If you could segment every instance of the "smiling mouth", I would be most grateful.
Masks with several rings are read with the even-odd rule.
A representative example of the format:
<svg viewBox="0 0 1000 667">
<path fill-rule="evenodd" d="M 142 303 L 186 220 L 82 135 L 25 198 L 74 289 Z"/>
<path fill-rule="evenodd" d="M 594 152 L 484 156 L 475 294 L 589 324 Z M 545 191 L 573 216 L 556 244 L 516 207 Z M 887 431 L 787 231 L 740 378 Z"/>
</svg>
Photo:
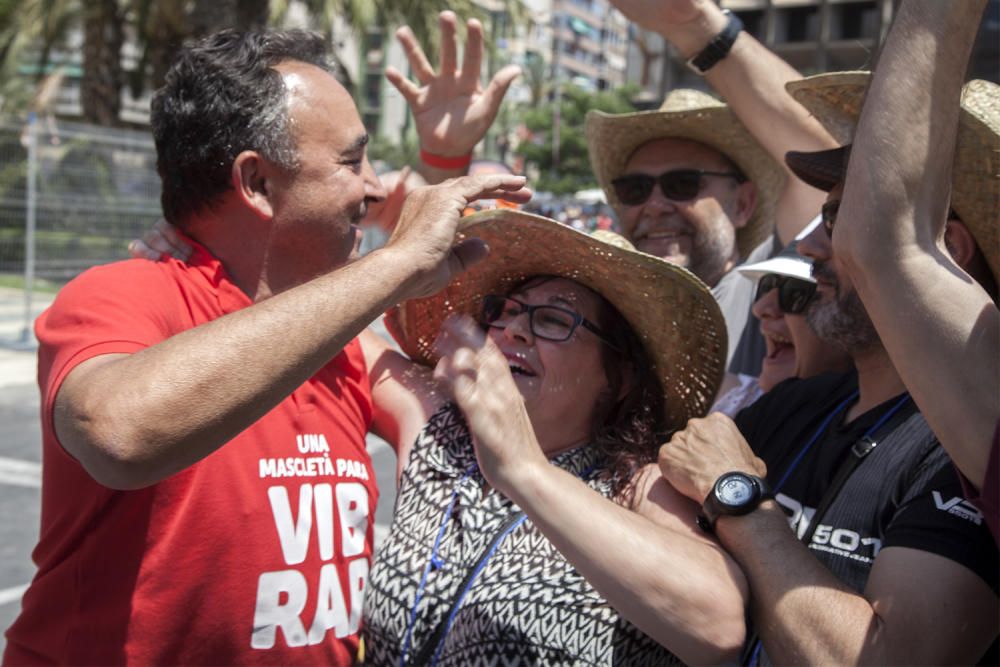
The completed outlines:
<svg viewBox="0 0 1000 667">
<path fill-rule="evenodd" d="M 529 377 L 535 377 L 536 373 L 533 372 L 525 367 L 515 363 L 510 363 L 509 366 L 512 375 L 515 376 L 519 375 Z"/>
<path fill-rule="evenodd" d="M 773 361 L 788 353 L 794 354 L 794 345 L 791 340 L 785 337 L 771 334 L 773 335 L 765 335 L 767 346 L 766 360 Z"/>
</svg>

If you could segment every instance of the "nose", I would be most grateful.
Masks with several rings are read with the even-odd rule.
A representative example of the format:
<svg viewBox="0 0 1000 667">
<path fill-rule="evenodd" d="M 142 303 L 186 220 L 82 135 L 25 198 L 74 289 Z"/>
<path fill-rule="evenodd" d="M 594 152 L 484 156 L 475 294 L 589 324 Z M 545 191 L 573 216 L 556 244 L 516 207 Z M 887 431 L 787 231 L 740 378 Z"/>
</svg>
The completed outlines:
<svg viewBox="0 0 1000 667">
<path fill-rule="evenodd" d="M 644 205 L 646 209 L 659 210 L 675 209 L 679 203 L 669 198 L 664 194 L 658 181 L 654 185 L 649 197 Z"/>
<path fill-rule="evenodd" d="M 826 232 L 825 227 L 821 224 L 815 227 L 810 234 L 800 240 L 797 247 L 799 254 L 815 261 L 829 261 L 832 256 L 832 246 Z"/>
<path fill-rule="evenodd" d="M 530 325 L 530 317 L 529 312 L 525 311 L 512 318 L 504 329 L 504 335 L 510 340 L 517 340 L 526 343 L 532 343 L 534 338 Z"/>
<path fill-rule="evenodd" d="M 368 202 L 383 202 L 387 197 L 387 192 L 381 181 L 376 174 L 366 155 L 363 161 L 362 168 L 362 175 L 364 179 L 365 189 L 365 197 Z"/>
<path fill-rule="evenodd" d="M 778 288 L 774 288 L 767 292 L 754 302 L 751 309 L 753 314 L 760 320 L 769 319 L 776 319 L 783 316 L 778 303 Z"/>
</svg>

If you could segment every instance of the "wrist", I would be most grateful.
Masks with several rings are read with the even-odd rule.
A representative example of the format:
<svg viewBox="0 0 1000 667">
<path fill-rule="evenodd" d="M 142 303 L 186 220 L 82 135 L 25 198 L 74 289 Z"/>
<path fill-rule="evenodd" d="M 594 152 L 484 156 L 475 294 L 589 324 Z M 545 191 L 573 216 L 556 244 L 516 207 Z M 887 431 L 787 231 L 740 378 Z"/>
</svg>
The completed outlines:
<svg viewBox="0 0 1000 667">
<path fill-rule="evenodd" d="M 710 42 L 724 30 L 728 22 L 728 16 L 714 2 L 705 2 L 700 4 L 700 11 L 695 17 L 681 24 L 672 24 L 661 33 L 675 48 L 685 60 L 696 55 L 706 48 Z"/>
<path fill-rule="evenodd" d="M 440 152 L 434 151 L 421 147 L 419 154 L 422 164 L 435 169 L 446 170 L 466 170 L 472 161 L 472 150 L 465 151 L 460 153 L 444 152 Z"/>
<path fill-rule="evenodd" d="M 736 553 L 741 545 L 745 544 L 748 540 L 770 534 L 776 534 L 775 531 L 786 531 L 790 533 L 788 518 L 781 506 L 773 499 L 768 499 L 761 503 L 755 511 L 744 515 L 730 515 L 720 516 L 716 522 L 714 534 L 725 549 L 731 553 Z"/>
</svg>

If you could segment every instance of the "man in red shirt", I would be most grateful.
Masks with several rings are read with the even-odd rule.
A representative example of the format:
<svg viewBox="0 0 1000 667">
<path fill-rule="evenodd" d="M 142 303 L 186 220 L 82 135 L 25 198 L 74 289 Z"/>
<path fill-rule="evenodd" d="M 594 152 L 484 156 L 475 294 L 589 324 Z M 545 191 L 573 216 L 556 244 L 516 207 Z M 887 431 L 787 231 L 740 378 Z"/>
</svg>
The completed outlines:
<svg viewBox="0 0 1000 667">
<path fill-rule="evenodd" d="M 242 34 L 225 31 L 181 52 L 151 106 L 165 217 L 193 242 L 190 263 L 130 261 L 93 269 L 68 285 L 37 324 L 44 452 L 41 538 L 33 556 L 40 569 L 23 600 L 23 612 L 9 630 L 4 664 L 348 664 L 356 657 L 361 604 L 371 553 L 372 517 L 378 493 L 363 438 L 374 416 L 368 374 L 356 335 L 388 306 L 443 288 L 453 274 L 484 255 L 481 246 L 452 244 L 461 209 L 479 197 L 527 200 L 523 177 L 501 175 L 462 178 L 412 194 L 386 247 L 357 260 L 358 223 L 369 205 L 385 195 L 364 153 L 368 137 L 349 93 L 335 80 L 322 38 L 298 31 Z"/>
</svg>

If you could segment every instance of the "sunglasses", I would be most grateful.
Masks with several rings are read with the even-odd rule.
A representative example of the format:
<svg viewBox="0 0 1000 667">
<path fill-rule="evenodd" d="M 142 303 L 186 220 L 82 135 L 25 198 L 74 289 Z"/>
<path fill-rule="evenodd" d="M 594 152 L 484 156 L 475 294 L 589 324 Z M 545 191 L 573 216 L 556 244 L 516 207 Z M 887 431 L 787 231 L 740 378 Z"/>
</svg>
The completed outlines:
<svg viewBox="0 0 1000 667">
<path fill-rule="evenodd" d="M 839 210 L 840 200 L 832 200 L 825 203 L 821 208 L 821 220 L 823 227 L 827 234 L 828 238 L 832 238 L 833 231 Z M 947 219 L 961 220 L 954 209 L 949 208 Z"/>
<path fill-rule="evenodd" d="M 746 181 L 746 177 L 737 172 L 717 172 L 693 169 L 683 169 L 665 172 L 656 177 L 646 174 L 627 174 L 611 181 L 617 197 L 622 204 L 632 206 L 643 204 L 651 196 L 654 186 L 658 184 L 664 197 L 674 201 L 688 201 L 697 197 L 704 187 L 704 176 L 731 178 L 740 183 Z"/>
<path fill-rule="evenodd" d="M 774 289 L 778 289 L 778 302 L 780 310 L 787 314 L 801 314 L 806 309 L 816 292 L 816 283 L 772 273 L 763 276 L 759 281 L 755 298 L 755 302 Z"/>
<path fill-rule="evenodd" d="M 523 313 L 528 313 L 529 327 L 534 337 L 557 342 L 567 341 L 579 325 L 591 331 L 603 341 L 615 348 L 598 326 L 572 310 L 552 305 L 529 305 L 510 297 L 495 295 L 486 295 L 483 300 L 482 323 L 489 327 L 504 329 Z"/>
</svg>

